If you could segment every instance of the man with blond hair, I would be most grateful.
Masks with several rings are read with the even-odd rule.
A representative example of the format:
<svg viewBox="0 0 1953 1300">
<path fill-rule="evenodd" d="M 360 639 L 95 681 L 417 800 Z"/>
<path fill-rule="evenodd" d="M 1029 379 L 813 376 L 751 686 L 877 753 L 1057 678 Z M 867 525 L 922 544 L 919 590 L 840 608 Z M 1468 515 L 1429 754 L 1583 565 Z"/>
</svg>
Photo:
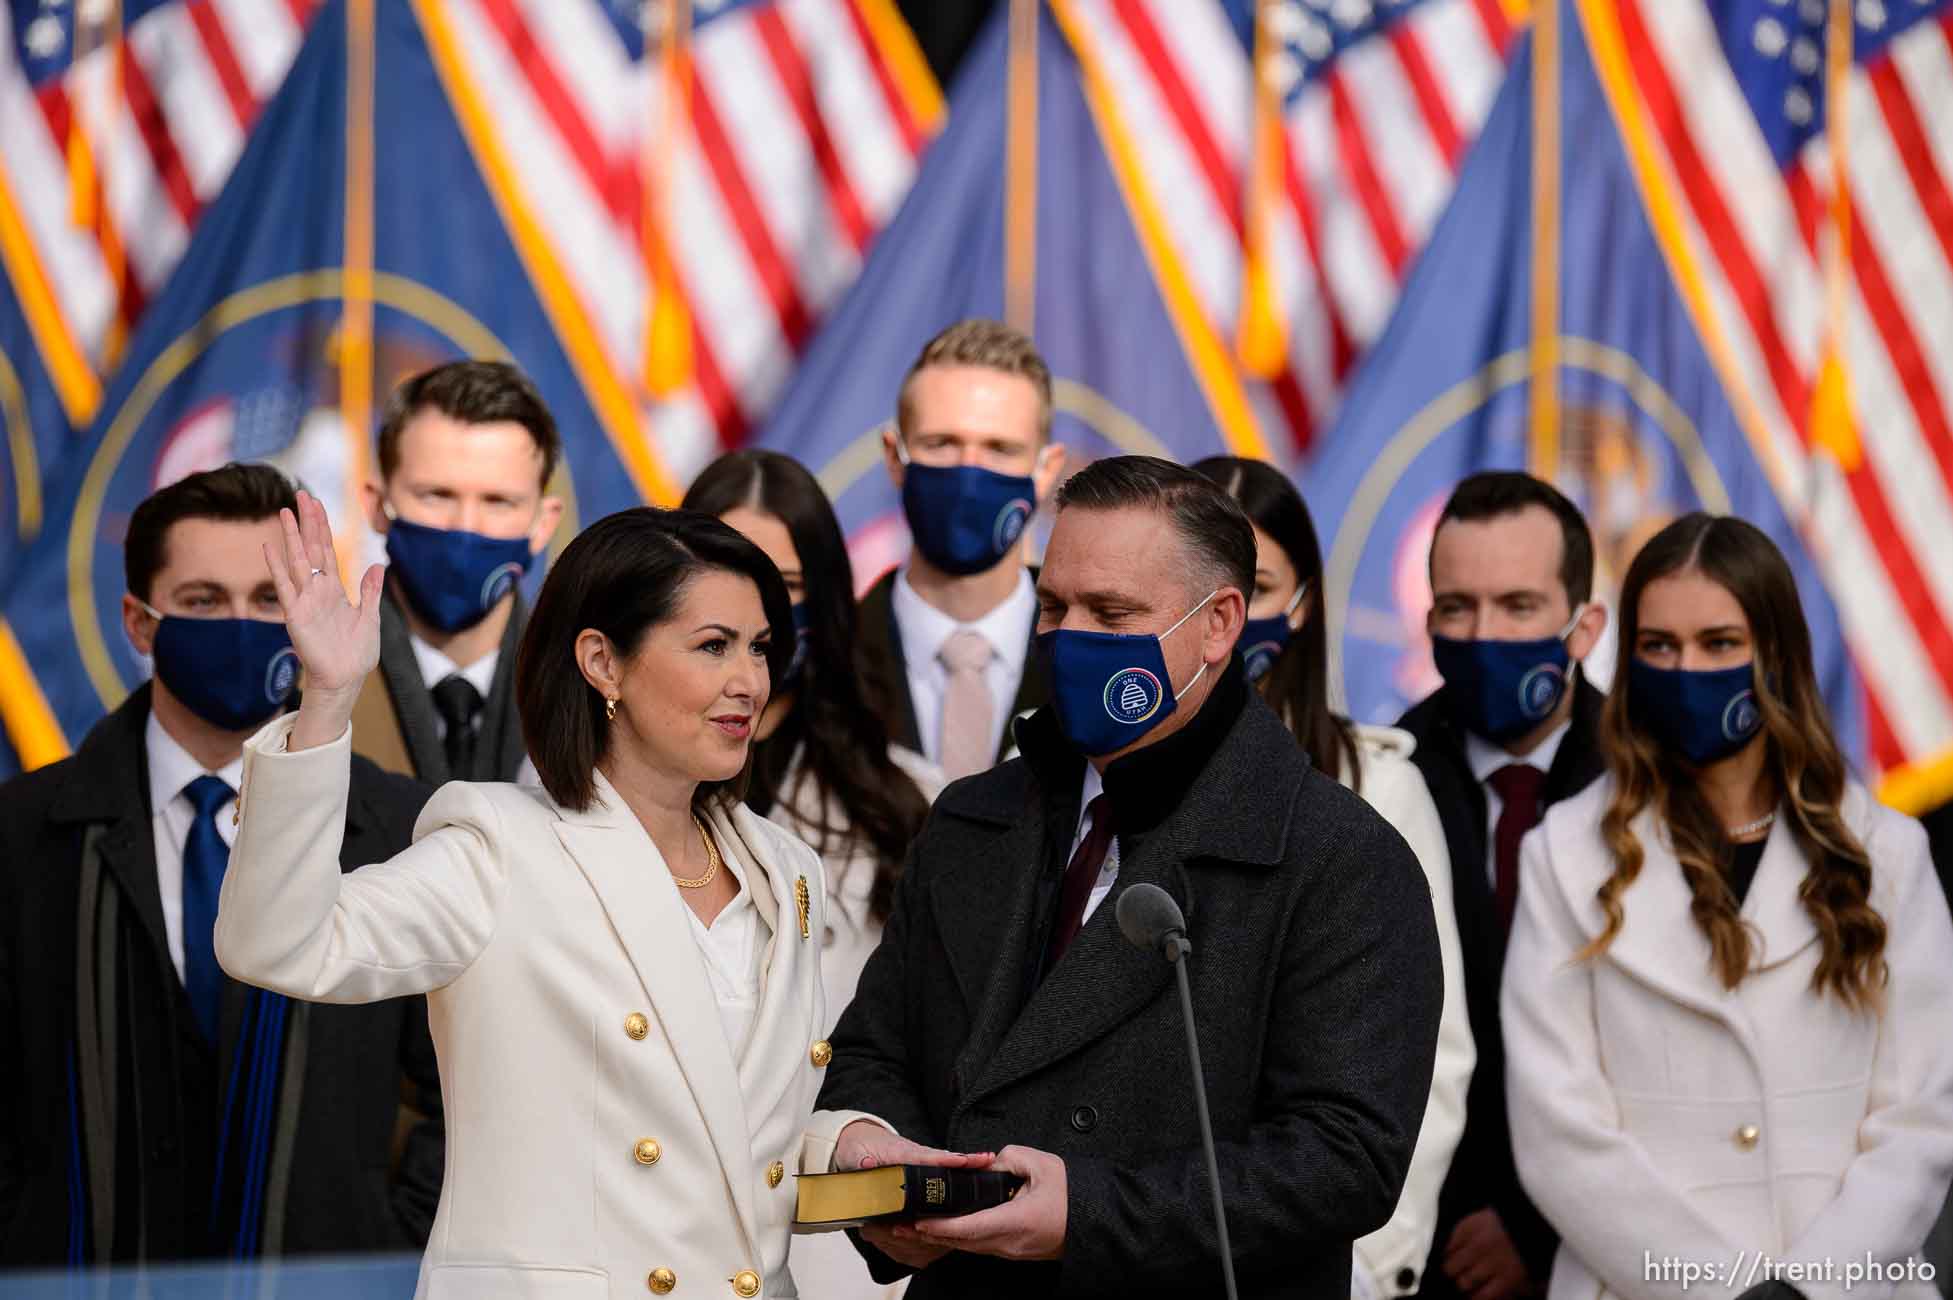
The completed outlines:
<svg viewBox="0 0 1953 1300">
<path fill-rule="evenodd" d="M 895 422 L 882 435 L 887 470 L 900 491 L 914 546 L 906 563 L 881 578 L 864 597 L 856 659 L 868 696 L 896 743 L 922 753 L 953 779 L 986 769 L 1011 746 L 1010 719 L 1046 702 L 1046 685 L 1029 649 L 1037 612 L 1031 573 L 1025 568 L 1022 536 L 1039 503 L 1049 496 L 1064 466 L 1064 448 L 1051 442 L 1052 383 L 1049 369 L 1028 336 L 997 321 L 966 319 L 928 341 L 900 385 Z"/>
</svg>

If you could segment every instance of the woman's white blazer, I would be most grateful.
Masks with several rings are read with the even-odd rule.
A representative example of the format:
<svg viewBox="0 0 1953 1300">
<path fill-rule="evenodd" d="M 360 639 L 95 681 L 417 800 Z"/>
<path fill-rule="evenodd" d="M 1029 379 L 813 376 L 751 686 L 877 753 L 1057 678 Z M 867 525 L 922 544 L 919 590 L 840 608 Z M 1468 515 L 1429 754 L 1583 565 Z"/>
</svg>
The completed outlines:
<svg viewBox="0 0 1953 1300">
<path fill-rule="evenodd" d="M 1771 832 L 1741 914 L 1760 950 L 1747 977 L 1727 991 L 1711 968 L 1709 943 L 1690 915 L 1690 893 L 1671 849 L 1647 812 L 1634 824 L 1646 861 L 1622 897 L 1626 924 L 1604 955 L 1587 963 L 1573 958 L 1605 924 L 1595 893 L 1614 868 L 1599 831 L 1613 787 L 1605 778 L 1553 808 L 1521 847 L 1521 889 L 1501 987 L 1510 1119 L 1518 1171 L 1529 1194 L 1561 1235 L 1548 1300 L 1646 1299 L 1689 1295 L 1726 1298 L 1774 1275 L 1817 1300 L 1864 1300 L 1898 1296 L 1935 1296 L 1917 1276 L 1917 1257 L 1953 1176 L 1953 926 L 1920 826 L 1850 787 L 1842 811 L 1872 860 L 1871 903 L 1886 923 L 1890 978 L 1882 1017 L 1854 1011 L 1810 988 L 1822 945 L 1799 896 L 1807 863 L 1781 819 Z"/>
<path fill-rule="evenodd" d="M 220 963 L 234 978 L 305 1000 L 352 1003 L 425 992 L 440 1069 L 447 1133 L 446 1179 L 416 1293 L 424 1300 L 583 1300 L 668 1293 L 680 1297 L 794 1297 L 786 1259 L 796 1173 L 828 1170 L 835 1136 L 853 1114 L 811 1115 L 828 1054 L 819 967 L 825 905 L 821 863 L 807 846 L 742 807 L 712 812 L 711 831 L 739 857 L 755 905 L 772 930 L 754 1027 L 743 1049 L 728 1044 L 682 900 L 654 844 L 600 773 L 591 810 L 563 810 L 538 788 L 452 782 L 425 806 L 410 849 L 344 876 L 337 865 L 349 773 L 350 736 L 296 754 L 284 752 L 290 718 L 271 723 L 246 745 L 237 836 L 223 886 L 214 942 Z M 795 897 L 803 885 L 809 911 L 804 931 Z"/>
</svg>

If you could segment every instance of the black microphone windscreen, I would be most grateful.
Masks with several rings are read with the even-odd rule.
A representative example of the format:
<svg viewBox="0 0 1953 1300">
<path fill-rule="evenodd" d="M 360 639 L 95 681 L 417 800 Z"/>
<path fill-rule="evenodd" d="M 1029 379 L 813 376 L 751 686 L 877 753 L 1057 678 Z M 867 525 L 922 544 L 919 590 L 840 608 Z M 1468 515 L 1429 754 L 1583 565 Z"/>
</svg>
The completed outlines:
<svg viewBox="0 0 1953 1300">
<path fill-rule="evenodd" d="M 1116 917 L 1121 931 L 1130 942 L 1143 949 L 1157 950 L 1166 936 L 1176 931 L 1184 932 L 1185 924 L 1183 913 L 1170 894 L 1158 886 L 1147 882 L 1139 882 L 1130 886 L 1121 893 L 1116 905 Z"/>
</svg>

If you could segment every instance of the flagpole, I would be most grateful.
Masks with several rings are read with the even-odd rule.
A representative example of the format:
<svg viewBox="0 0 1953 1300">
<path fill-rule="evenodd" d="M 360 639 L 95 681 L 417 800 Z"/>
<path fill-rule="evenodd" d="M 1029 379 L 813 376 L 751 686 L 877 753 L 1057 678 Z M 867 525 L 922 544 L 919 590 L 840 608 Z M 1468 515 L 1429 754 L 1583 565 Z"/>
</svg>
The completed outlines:
<svg viewBox="0 0 1953 1300">
<path fill-rule="evenodd" d="M 1037 55 L 1040 0 L 1010 0 L 1008 37 L 1005 226 L 1005 321 L 1028 335 L 1034 334 L 1036 265 L 1038 68 Z"/>
<path fill-rule="evenodd" d="M 1854 26 L 1849 0 L 1832 0 L 1827 17 L 1824 128 L 1831 175 L 1831 194 L 1821 247 L 1821 268 L 1825 293 L 1824 341 L 1810 415 L 1811 442 L 1825 449 L 1846 474 L 1861 468 L 1862 448 L 1851 407 L 1846 350 L 1846 332 L 1851 230 L 1847 100 L 1853 57 Z"/>
<path fill-rule="evenodd" d="M 115 309 L 108 323 L 100 359 L 104 371 L 112 369 L 126 343 L 131 322 L 127 314 L 127 253 L 109 210 L 109 170 L 113 125 L 126 94 L 122 0 L 111 0 L 99 24 L 76 15 L 72 31 L 71 65 L 78 66 L 98 50 L 105 50 L 110 69 L 107 112 L 100 110 L 99 97 L 89 94 L 86 79 L 78 79 L 75 85 L 65 143 L 65 159 L 68 175 L 71 225 L 89 232 L 97 240 Z M 103 142 L 99 157 L 88 136 L 91 125 L 96 128 Z"/>
<path fill-rule="evenodd" d="M 1559 344 L 1561 154 L 1560 137 L 1559 0 L 1544 0 L 1536 6 L 1533 34 L 1531 199 L 1533 248 L 1528 438 L 1530 467 L 1534 476 L 1551 481 L 1557 473 L 1560 445 Z"/>
<path fill-rule="evenodd" d="M 689 0 L 664 0 L 658 12 L 662 96 L 654 109 L 655 125 L 646 131 L 642 160 L 643 209 L 641 216 L 648 299 L 641 371 L 646 392 L 655 397 L 671 397 L 690 384 L 693 370 L 691 317 L 675 264 L 675 197 L 677 161 L 690 130 L 692 6 Z"/>
<path fill-rule="evenodd" d="M 1278 377 L 1287 359 L 1286 325 L 1277 301 L 1271 231 L 1282 175 L 1282 151 L 1286 148 L 1281 104 L 1288 87 L 1276 84 L 1279 73 L 1278 52 L 1271 28 L 1271 12 L 1280 0 L 1258 0 L 1255 9 L 1251 67 L 1252 123 L 1251 169 L 1244 191 L 1244 240 L 1235 351 L 1246 372 L 1263 380 Z"/>
<path fill-rule="evenodd" d="M 358 502 L 367 476 L 368 442 L 372 435 L 373 331 L 375 0 L 348 0 L 344 215 L 341 290 L 342 309 L 337 349 L 341 419 L 347 444 L 345 499 L 348 508 Z M 354 573 L 359 555 L 357 528 L 342 523 L 336 543 L 342 573 Z"/>
</svg>

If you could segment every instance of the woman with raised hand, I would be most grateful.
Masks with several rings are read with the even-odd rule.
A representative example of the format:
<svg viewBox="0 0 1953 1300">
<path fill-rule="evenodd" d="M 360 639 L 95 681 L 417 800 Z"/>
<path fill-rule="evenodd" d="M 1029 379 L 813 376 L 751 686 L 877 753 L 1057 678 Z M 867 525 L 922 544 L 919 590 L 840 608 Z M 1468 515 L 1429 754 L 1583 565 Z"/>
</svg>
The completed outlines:
<svg viewBox="0 0 1953 1300">
<path fill-rule="evenodd" d="M 685 495 L 684 508 L 715 516 L 745 536 L 771 559 L 781 574 L 792 603 L 796 639 L 789 665 L 757 723 L 748 805 L 814 847 L 822 858 L 828 901 L 820 954 L 829 1032 L 856 990 L 861 971 L 880 938 L 904 857 L 945 779 L 923 756 L 890 743 L 880 722 L 864 702 L 852 660 L 857 618 L 852 568 L 838 521 L 816 478 L 798 462 L 776 451 L 742 450 L 722 456 L 702 471 Z M 797 1238 L 790 1259 L 796 1281 L 805 1294 L 831 1300 L 899 1294 L 904 1284 L 874 1284 L 858 1252 L 838 1233 Z"/>
<path fill-rule="evenodd" d="M 1953 1169 L 1953 929 L 1918 823 L 1880 806 L 1849 776 L 1823 709 L 1795 579 L 1773 542 L 1750 523 L 1695 513 L 1669 524 L 1634 557 L 1622 586 L 1619 667 L 1602 716 L 1607 777 L 1552 809 L 1521 846 L 1521 889 L 1501 987 L 1511 1128 L 1521 1181 L 1563 1239 L 1551 1275 L 1551 1300 L 1792 1292 L 1824 1297 L 1935 1295 L 1916 1263 Z"/>
<path fill-rule="evenodd" d="M 1354 1243 L 1352 1294 L 1362 1300 L 1408 1295 L 1420 1289 L 1437 1228 L 1440 1192 L 1465 1125 L 1467 1093 L 1476 1057 L 1465 998 L 1461 947 L 1454 908 L 1451 862 L 1439 815 L 1422 775 L 1411 761 L 1416 741 L 1399 729 L 1355 723 L 1331 710 L 1326 629 L 1320 613 L 1321 551 L 1307 506 L 1290 480 L 1267 463 L 1243 458 L 1211 457 L 1191 467 L 1217 482 L 1242 508 L 1253 525 L 1257 551 L 1255 585 L 1239 644 L 1249 678 L 1294 734 L 1314 765 L 1359 793 L 1405 838 L 1425 872 L 1437 925 L 1444 989 L 1436 1058 L 1427 1108 L 1397 1208 L 1386 1225 Z"/>
<path fill-rule="evenodd" d="M 353 702 L 378 657 L 379 566 L 365 573 L 355 607 L 341 585 L 324 508 L 301 492 L 297 518 L 284 514 L 284 547 L 266 556 L 307 681 L 301 709 L 269 725 L 247 745 L 237 828 L 214 937 L 220 963 L 236 978 L 298 998 L 349 1003 L 426 992 L 449 1131 L 448 1171 L 418 1290 L 425 1300 L 709 1294 L 795 1296 L 786 1262 L 794 1173 L 829 1170 L 839 1129 L 856 1116 L 812 1112 L 829 1051 L 818 961 L 827 905 L 820 862 L 807 847 L 741 805 L 753 731 L 790 656 L 790 603 L 775 567 L 747 540 L 709 515 L 630 509 L 591 524 L 552 566 L 520 647 L 516 687 L 523 726 L 543 788 L 451 782 L 425 808 L 412 847 L 390 860 L 340 875 Z M 849 1163 L 967 1163 L 887 1136 L 849 1150 Z"/>
</svg>

